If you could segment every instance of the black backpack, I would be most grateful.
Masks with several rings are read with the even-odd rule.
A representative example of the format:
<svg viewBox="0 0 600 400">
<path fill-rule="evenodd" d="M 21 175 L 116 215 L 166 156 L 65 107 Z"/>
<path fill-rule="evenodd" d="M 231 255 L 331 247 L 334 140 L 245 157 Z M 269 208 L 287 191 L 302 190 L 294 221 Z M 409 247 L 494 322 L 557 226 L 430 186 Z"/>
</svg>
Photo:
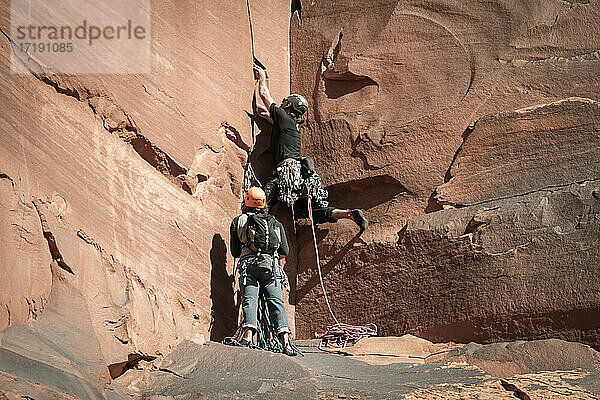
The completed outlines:
<svg viewBox="0 0 600 400">
<path fill-rule="evenodd" d="M 281 244 L 281 240 L 280 236 L 279 227 L 276 220 L 272 215 L 265 213 L 247 213 L 248 218 L 247 227 L 247 232 L 246 236 L 248 241 L 247 245 L 254 251 L 271 254 L 279 248 Z"/>
</svg>

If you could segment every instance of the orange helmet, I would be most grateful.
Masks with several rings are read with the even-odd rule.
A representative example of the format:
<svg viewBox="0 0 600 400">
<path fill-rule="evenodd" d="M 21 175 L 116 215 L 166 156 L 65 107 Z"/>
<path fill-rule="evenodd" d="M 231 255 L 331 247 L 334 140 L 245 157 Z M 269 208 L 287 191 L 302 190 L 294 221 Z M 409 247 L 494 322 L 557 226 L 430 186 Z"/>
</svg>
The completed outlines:
<svg viewBox="0 0 600 400">
<path fill-rule="evenodd" d="M 259 187 L 251 187 L 246 193 L 244 199 L 244 203 L 246 207 L 257 208 L 266 208 L 266 196 L 264 191 Z"/>
</svg>

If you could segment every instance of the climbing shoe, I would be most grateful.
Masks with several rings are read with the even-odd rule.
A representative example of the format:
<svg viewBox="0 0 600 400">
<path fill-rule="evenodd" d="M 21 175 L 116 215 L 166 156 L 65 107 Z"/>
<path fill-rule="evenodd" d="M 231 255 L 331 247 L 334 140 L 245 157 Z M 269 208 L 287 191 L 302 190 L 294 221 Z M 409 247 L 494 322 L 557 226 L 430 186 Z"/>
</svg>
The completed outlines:
<svg viewBox="0 0 600 400">
<path fill-rule="evenodd" d="M 364 215 L 363 211 L 360 209 L 354 209 L 356 210 L 352 210 L 352 216 L 354 220 L 360 228 L 360 233 L 364 232 L 368 226 L 368 222 Z"/>
<path fill-rule="evenodd" d="M 242 347 L 250 347 L 251 343 L 252 342 L 250 342 L 245 339 L 241 339 L 239 342 Z"/>
<path fill-rule="evenodd" d="M 297 354 L 297 353 L 290 344 L 287 344 L 283 349 L 283 354 L 287 355 L 288 356 L 296 356 Z"/>
</svg>

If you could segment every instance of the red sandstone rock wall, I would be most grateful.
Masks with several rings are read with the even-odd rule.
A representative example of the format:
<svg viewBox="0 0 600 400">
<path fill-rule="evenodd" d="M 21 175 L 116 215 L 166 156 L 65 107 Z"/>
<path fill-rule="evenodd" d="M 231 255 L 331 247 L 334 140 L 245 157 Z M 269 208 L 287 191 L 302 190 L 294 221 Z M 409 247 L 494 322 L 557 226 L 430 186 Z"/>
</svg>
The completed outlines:
<svg viewBox="0 0 600 400">
<path fill-rule="evenodd" d="M 349 220 L 320 227 L 318 234 L 332 306 L 341 320 L 350 323 L 376 322 L 384 335 L 411 332 L 433 340 L 482 341 L 555 336 L 599 346 L 599 180 L 600 6 L 598 1 L 389 2 L 381 1 L 292 2 L 295 13 L 288 47 L 290 2 L 251 0 L 257 57 L 269 68 L 271 90 L 276 100 L 289 92 L 291 70 L 292 89 L 312 102 L 303 138 L 306 154 L 313 155 L 334 206 L 365 208 L 372 225 L 362 237 L 351 239 L 357 228 Z M 44 74 L 44 67 L 18 54 L 31 74 L 10 75 L 9 1 L 0 3 L 0 93 L 0 232 L 5 241 L 0 251 L 0 360 L 27 379 L 35 368 L 53 380 L 42 382 L 78 397 L 101 397 L 101 383 L 141 355 L 163 355 L 184 338 L 198 342 L 227 333 L 235 324 L 227 276 L 233 269 L 227 253 L 228 224 L 238 211 L 242 169 L 251 140 L 249 118 L 252 87 L 249 17 L 244 2 L 152 2 L 152 70 L 151 74 L 58 76 Z M 316 278 L 310 231 L 300 223 L 288 262 L 299 335 L 306 337 L 331 323 Z M 253 159 L 263 179 L 268 169 L 268 135 L 260 135 Z M 289 213 L 281 208 L 279 216 L 289 222 Z M 53 368 L 49 375 L 40 365 Z"/>
<path fill-rule="evenodd" d="M 351 240 L 356 228 L 350 221 L 321 226 L 318 233 L 329 295 L 339 320 L 356 324 L 376 322 L 385 336 L 409 332 L 434 340 L 483 341 L 541 337 L 560 337 L 600 346 L 600 281 L 598 277 L 600 225 L 600 103 L 600 3 L 596 1 L 375 1 L 367 2 L 347 0 L 334 2 L 302 2 L 301 22 L 293 19 L 291 31 L 292 91 L 304 94 L 312 104 L 304 133 L 305 153 L 312 155 L 335 206 L 365 208 L 372 225 L 359 239 Z M 300 228 L 298 237 L 300 249 L 296 314 L 299 336 L 308 337 L 331 323 L 318 282 L 309 230 Z"/>
<path fill-rule="evenodd" d="M 89 352 L 73 356 L 98 358 L 98 375 L 107 378 L 107 365 L 124 363 L 133 352 L 151 355 L 165 354 L 180 340 L 208 341 L 211 327 L 215 339 L 232 332 L 238 314 L 232 311 L 232 293 L 227 274 L 232 272 L 232 260 L 227 254 L 229 221 L 238 213 L 242 173 L 251 141 L 249 116 L 253 90 L 251 42 L 246 2 L 152 1 L 152 71 L 145 75 L 45 75 L 44 66 L 16 52 L 31 73 L 23 75 L 10 74 L 10 1 L 0 3 L 0 93 L 0 235 L 4 240 L 0 253 L 0 331 L 5 329 L 3 343 L 25 359 L 43 360 L 46 349 L 24 345 L 32 330 L 64 345 L 84 350 L 71 341 L 83 340 Z M 277 92 L 289 91 L 289 1 L 251 1 L 257 56 L 264 64 L 276 66 L 270 73 L 270 87 Z M 68 322 L 76 331 L 66 344 L 44 330 L 56 323 L 54 314 L 70 314 Z M 50 298 L 53 312 L 44 312 Z M 43 323 L 35 319 L 47 313 Z"/>
</svg>

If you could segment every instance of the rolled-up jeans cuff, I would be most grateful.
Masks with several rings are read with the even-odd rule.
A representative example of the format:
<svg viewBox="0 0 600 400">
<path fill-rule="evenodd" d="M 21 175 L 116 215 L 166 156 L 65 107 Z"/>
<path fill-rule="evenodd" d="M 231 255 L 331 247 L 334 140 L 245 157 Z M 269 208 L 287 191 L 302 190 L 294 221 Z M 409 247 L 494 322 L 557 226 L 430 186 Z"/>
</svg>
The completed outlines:
<svg viewBox="0 0 600 400">
<path fill-rule="evenodd" d="M 255 330 L 255 331 L 257 330 L 257 326 L 253 324 L 252 324 L 247 323 L 242 325 L 242 328 L 250 328 Z"/>
<path fill-rule="evenodd" d="M 278 335 L 282 333 L 286 333 L 290 334 L 292 333 L 288 326 L 284 326 L 286 327 L 282 327 L 278 328 L 276 334 Z"/>
</svg>

